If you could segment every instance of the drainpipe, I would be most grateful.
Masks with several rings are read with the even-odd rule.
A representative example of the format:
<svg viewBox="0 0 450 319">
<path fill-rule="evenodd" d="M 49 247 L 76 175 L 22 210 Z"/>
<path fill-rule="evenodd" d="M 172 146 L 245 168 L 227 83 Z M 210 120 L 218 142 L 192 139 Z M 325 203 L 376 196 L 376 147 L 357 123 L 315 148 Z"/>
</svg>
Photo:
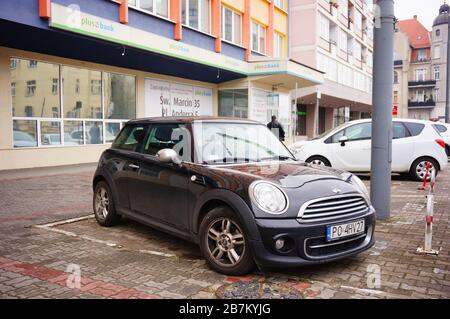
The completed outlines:
<svg viewBox="0 0 450 319">
<path fill-rule="evenodd" d="M 392 116 L 393 94 L 393 74 L 394 30 L 395 25 L 394 6 L 394 0 L 378 0 L 375 12 L 378 14 L 374 31 L 374 50 L 373 103 L 372 135 L 371 164 L 371 199 L 377 215 L 377 219 L 386 219 L 390 217 L 391 201 L 391 173 L 392 151 Z"/>
<path fill-rule="evenodd" d="M 446 64 L 447 64 L 446 85 L 446 96 L 445 115 L 445 121 L 446 123 L 450 123 L 450 92 L 449 94 L 450 88 L 450 14 L 448 13 L 447 12 L 449 21 L 448 22 L 448 27 L 447 48 L 447 59 Z"/>
</svg>

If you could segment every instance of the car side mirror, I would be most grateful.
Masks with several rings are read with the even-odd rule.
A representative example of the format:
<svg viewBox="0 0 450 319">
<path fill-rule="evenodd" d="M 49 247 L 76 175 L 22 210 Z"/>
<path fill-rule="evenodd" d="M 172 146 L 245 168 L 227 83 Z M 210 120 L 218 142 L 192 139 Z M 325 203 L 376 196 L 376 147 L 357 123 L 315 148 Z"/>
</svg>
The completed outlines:
<svg viewBox="0 0 450 319">
<path fill-rule="evenodd" d="M 166 148 L 168 149 L 163 149 L 157 152 L 156 156 L 160 162 L 167 163 L 173 163 L 179 165 L 181 165 L 182 162 L 177 153 L 172 149 Z"/>
<path fill-rule="evenodd" d="M 348 138 L 347 136 L 343 136 L 339 139 L 339 143 L 340 142 L 342 147 L 345 146 L 346 142 L 348 142 Z"/>
</svg>

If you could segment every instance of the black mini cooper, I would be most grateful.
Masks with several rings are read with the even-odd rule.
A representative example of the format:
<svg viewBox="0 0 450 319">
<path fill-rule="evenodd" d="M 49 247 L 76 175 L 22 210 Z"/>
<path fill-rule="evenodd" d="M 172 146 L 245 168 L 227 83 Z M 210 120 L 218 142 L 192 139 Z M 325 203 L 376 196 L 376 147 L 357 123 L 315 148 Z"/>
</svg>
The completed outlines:
<svg viewBox="0 0 450 319">
<path fill-rule="evenodd" d="M 375 213 L 365 186 L 358 177 L 344 171 L 298 162 L 290 152 L 266 126 L 249 120 L 218 118 L 165 118 L 134 119 L 125 125 L 110 148 L 101 155 L 93 182 L 93 207 L 98 224 L 112 227 L 123 216 L 197 243 L 210 266 L 218 272 L 231 275 L 238 275 L 250 272 L 257 265 L 262 268 L 299 266 L 325 262 L 356 254 L 370 248 L 374 242 Z"/>
</svg>

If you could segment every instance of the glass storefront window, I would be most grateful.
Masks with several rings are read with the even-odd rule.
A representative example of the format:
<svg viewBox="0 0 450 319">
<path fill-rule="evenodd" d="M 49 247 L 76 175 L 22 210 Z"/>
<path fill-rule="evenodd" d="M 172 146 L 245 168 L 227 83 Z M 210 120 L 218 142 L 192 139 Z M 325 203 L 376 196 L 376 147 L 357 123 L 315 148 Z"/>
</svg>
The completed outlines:
<svg viewBox="0 0 450 319">
<path fill-rule="evenodd" d="M 105 119 L 122 119 L 135 118 L 136 102 L 136 90 L 135 77 L 125 75 L 110 73 L 104 73 L 104 84 L 105 106 Z"/>
<path fill-rule="evenodd" d="M 248 118 L 248 89 L 237 89 L 235 90 L 219 90 L 219 116 L 233 117 Z"/>
<path fill-rule="evenodd" d="M 14 83 L 14 95 L 12 95 L 12 105 L 16 117 L 60 117 L 60 96 L 59 91 L 54 89 L 54 79 L 59 79 L 59 65 L 55 64 L 26 60 L 22 60 L 22 63 L 18 63 L 19 59 L 12 58 L 10 63 L 16 67 L 10 69 L 11 83 Z"/>
<path fill-rule="evenodd" d="M 29 147 L 37 147 L 36 128 L 36 120 L 13 120 L 13 135 L 14 147 L 18 148 Z"/>
<path fill-rule="evenodd" d="M 83 122 L 81 121 L 64 121 L 64 144 L 67 145 L 80 145 L 84 144 L 83 131 Z"/>
<path fill-rule="evenodd" d="M 86 121 L 85 124 L 85 131 L 84 131 L 86 138 L 86 144 L 102 144 L 103 142 L 103 127 L 102 122 L 98 121 Z"/>
<path fill-rule="evenodd" d="M 61 72 L 62 72 L 63 86 L 63 100 L 64 116 L 67 118 L 85 118 L 89 119 L 94 118 L 102 118 L 102 109 L 101 105 L 102 101 L 101 90 L 101 72 L 73 67 L 63 66 Z"/>
<path fill-rule="evenodd" d="M 40 125 L 41 145 L 61 145 L 61 141 L 60 122 L 40 121 Z"/>
<path fill-rule="evenodd" d="M 117 135 L 120 131 L 120 123 L 106 123 L 105 126 L 105 143 L 112 143 Z"/>
</svg>

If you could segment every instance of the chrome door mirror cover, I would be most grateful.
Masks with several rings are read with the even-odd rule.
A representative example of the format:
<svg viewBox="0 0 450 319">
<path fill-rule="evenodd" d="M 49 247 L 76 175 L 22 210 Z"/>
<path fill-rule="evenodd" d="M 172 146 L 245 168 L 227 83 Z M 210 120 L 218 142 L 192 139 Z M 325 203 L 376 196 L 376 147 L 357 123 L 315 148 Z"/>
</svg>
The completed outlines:
<svg viewBox="0 0 450 319">
<path fill-rule="evenodd" d="M 181 165 L 182 162 L 177 153 L 172 149 L 170 149 L 166 148 L 168 149 L 163 149 L 157 152 L 156 156 L 160 162 L 167 163 L 173 163 L 179 165 Z"/>
</svg>

